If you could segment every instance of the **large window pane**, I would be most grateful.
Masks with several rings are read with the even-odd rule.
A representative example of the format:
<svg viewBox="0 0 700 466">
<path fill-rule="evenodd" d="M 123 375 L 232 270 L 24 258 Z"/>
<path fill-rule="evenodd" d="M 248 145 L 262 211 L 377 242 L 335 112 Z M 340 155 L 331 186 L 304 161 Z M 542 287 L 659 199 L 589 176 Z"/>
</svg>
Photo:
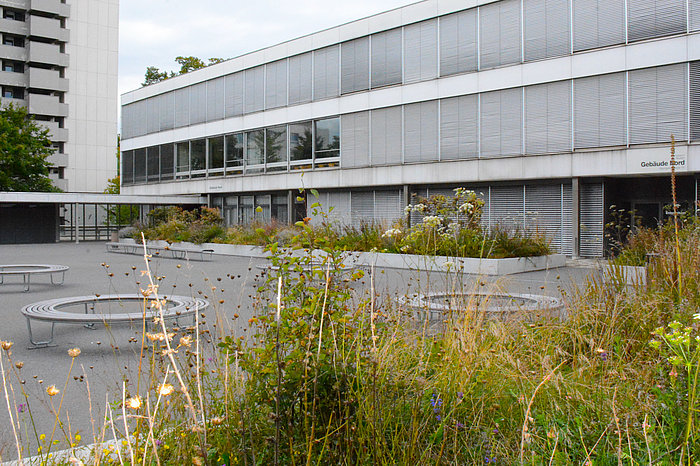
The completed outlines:
<svg viewBox="0 0 700 466">
<path fill-rule="evenodd" d="M 192 171 L 199 170 L 204 170 L 206 167 L 206 139 L 200 139 L 198 140 L 194 140 L 190 142 L 190 153 L 191 167 Z"/>
<path fill-rule="evenodd" d="M 262 166 L 264 162 L 265 133 L 264 130 L 254 130 L 256 131 L 251 131 L 246 134 L 247 139 L 245 161 L 247 166 Z"/>
<path fill-rule="evenodd" d="M 278 163 L 282 162 L 286 164 L 287 160 L 287 135 L 286 126 L 279 126 L 275 127 L 267 128 L 266 145 L 266 160 L 268 164 L 273 163 Z"/>
<path fill-rule="evenodd" d="M 311 160 L 312 156 L 313 142 L 312 129 L 311 122 L 302 123 L 289 125 L 290 141 L 290 160 L 294 161 L 307 160 Z"/>
<path fill-rule="evenodd" d="M 160 164 L 160 152 L 158 146 L 154 146 L 147 149 L 147 182 L 156 182 L 159 180 Z"/>
<path fill-rule="evenodd" d="M 223 169 L 224 165 L 224 136 L 218 136 L 220 137 L 209 138 L 209 145 L 208 150 L 209 154 L 209 164 L 208 168 L 211 170 Z"/>
<path fill-rule="evenodd" d="M 173 179 L 174 173 L 174 157 L 173 144 L 164 144 L 160 146 L 160 159 L 161 163 L 160 168 L 160 180 L 169 180 Z"/>
<path fill-rule="evenodd" d="M 316 139 L 315 158 L 337 157 L 340 155 L 340 129 L 339 118 L 334 118 L 330 119 L 320 120 L 316 122 Z"/>
<path fill-rule="evenodd" d="M 227 135 L 225 139 L 226 141 L 226 162 L 227 172 L 240 173 L 240 169 L 243 165 L 244 137 L 243 133 L 237 133 L 235 134 Z"/>
<path fill-rule="evenodd" d="M 177 154 L 177 168 L 176 170 L 180 178 L 182 174 L 186 174 L 190 171 L 189 150 L 189 142 L 181 142 L 176 144 Z"/>
<path fill-rule="evenodd" d="M 121 178 L 122 184 L 126 185 L 133 183 L 134 152 L 135 151 L 122 151 L 121 161 L 122 165 Z"/>
<path fill-rule="evenodd" d="M 141 149 L 136 149 L 134 152 L 134 182 L 139 183 L 146 181 L 146 147 Z"/>
</svg>

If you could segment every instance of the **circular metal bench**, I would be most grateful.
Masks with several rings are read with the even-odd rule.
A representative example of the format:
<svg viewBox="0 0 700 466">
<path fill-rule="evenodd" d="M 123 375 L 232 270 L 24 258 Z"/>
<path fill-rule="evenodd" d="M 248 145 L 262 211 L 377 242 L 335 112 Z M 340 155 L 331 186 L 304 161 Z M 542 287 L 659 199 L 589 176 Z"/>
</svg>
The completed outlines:
<svg viewBox="0 0 700 466">
<path fill-rule="evenodd" d="M 0 284 L 4 284 L 4 278 L 7 276 L 17 276 L 21 275 L 23 278 L 24 290 L 25 292 L 29 291 L 31 275 L 36 274 L 50 274 L 51 285 L 62 285 L 65 278 L 65 272 L 70 269 L 68 266 L 60 265 L 33 264 L 14 264 L 12 265 L 0 265 Z M 55 282 L 54 280 L 54 274 L 61 274 L 61 282 Z"/>
<path fill-rule="evenodd" d="M 40 348 L 52 346 L 54 335 L 54 327 L 56 323 L 71 324 L 81 324 L 92 329 L 96 323 L 110 324 L 142 322 L 145 317 L 148 325 L 153 318 L 161 316 L 157 309 L 151 309 L 149 304 L 151 299 L 139 294 L 113 294 L 111 295 L 95 295 L 59 298 L 37 302 L 23 307 L 21 311 L 27 321 L 29 340 L 32 345 L 29 349 Z M 166 306 L 161 314 L 165 320 L 176 320 L 185 316 L 192 316 L 194 322 L 194 313 L 205 309 L 210 305 L 207 300 L 182 296 L 164 296 L 160 298 L 166 300 Z M 32 320 L 51 323 L 50 339 L 43 341 L 34 341 L 31 324 Z M 95 312 L 96 304 L 109 304 L 121 307 L 127 304 L 138 304 L 142 310 L 138 312 Z M 64 311 L 65 307 L 83 306 L 84 313 Z"/>
</svg>

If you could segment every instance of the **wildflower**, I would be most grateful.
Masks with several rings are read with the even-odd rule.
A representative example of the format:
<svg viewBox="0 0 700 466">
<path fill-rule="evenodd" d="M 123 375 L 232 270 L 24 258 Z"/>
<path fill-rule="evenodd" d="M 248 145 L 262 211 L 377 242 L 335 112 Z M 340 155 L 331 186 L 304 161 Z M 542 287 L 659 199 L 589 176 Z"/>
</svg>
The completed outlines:
<svg viewBox="0 0 700 466">
<path fill-rule="evenodd" d="M 413 206 L 410 204 L 404 208 L 404 213 L 406 214 L 410 214 L 413 209 Z"/>
<path fill-rule="evenodd" d="M 437 227 L 441 224 L 441 220 L 440 217 L 434 216 L 427 216 L 423 218 L 423 223 L 429 227 L 433 227 L 433 228 Z"/>
<path fill-rule="evenodd" d="M 458 399 L 462 399 L 464 395 L 465 394 L 461 391 L 458 391 L 457 393 L 457 397 Z"/>
<path fill-rule="evenodd" d="M 392 228 L 392 229 L 387 230 L 383 233 L 382 237 L 389 238 L 393 238 L 401 235 L 402 231 L 400 229 L 396 228 Z"/>
<path fill-rule="evenodd" d="M 670 372 L 669 371 L 669 376 L 673 378 L 676 378 L 678 376 L 678 372 L 677 374 L 676 370 L 674 366 Z"/>
<path fill-rule="evenodd" d="M 454 267 L 454 262 L 450 261 L 447 261 L 442 264 L 442 266 L 445 268 L 449 270 Z"/>
<path fill-rule="evenodd" d="M 78 357 L 80 355 L 81 351 L 78 347 L 76 347 L 68 350 L 68 355 L 74 358 Z"/>
<path fill-rule="evenodd" d="M 13 345 L 13 342 L 9 341 L 3 341 L 5 340 L 1 341 L 0 340 L 0 345 L 4 351 L 9 351 Z"/>
<path fill-rule="evenodd" d="M 191 346 L 192 338 L 191 336 L 182 336 L 180 339 L 180 345 L 184 346 L 189 347 Z"/>
<path fill-rule="evenodd" d="M 601 359 L 601 360 L 606 361 L 608 356 L 607 352 L 603 349 L 601 348 L 597 348 L 596 351 Z"/>
<path fill-rule="evenodd" d="M 223 422 L 223 418 L 221 417 L 215 417 L 211 419 L 212 426 L 213 425 L 217 426 L 222 424 Z"/>
<path fill-rule="evenodd" d="M 61 390 L 57 389 L 55 385 L 50 385 L 46 390 L 47 394 L 52 397 L 58 394 L 60 391 Z"/>
<path fill-rule="evenodd" d="M 426 207 L 424 204 L 421 203 L 414 206 L 413 209 L 421 213 L 422 213 L 425 211 Z"/>
<path fill-rule="evenodd" d="M 17 407 L 17 412 L 19 413 L 23 413 L 25 410 L 27 406 L 26 403 L 20 403 Z"/>
<path fill-rule="evenodd" d="M 130 409 L 137 410 L 142 406 L 142 401 L 140 397 L 139 396 L 135 396 L 130 398 L 125 402 Z"/>
<path fill-rule="evenodd" d="M 24 365 L 25 364 L 21 361 L 19 361 L 15 363 L 15 365 L 18 369 L 22 369 Z"/>
<path fill-rule="evenodd" d="M 169 384 L 161 384 L 158 389 L 161 396 L 167 396 L 171 395 L 174 391 L 174 389 L 173 385 Z"/>
</svg>

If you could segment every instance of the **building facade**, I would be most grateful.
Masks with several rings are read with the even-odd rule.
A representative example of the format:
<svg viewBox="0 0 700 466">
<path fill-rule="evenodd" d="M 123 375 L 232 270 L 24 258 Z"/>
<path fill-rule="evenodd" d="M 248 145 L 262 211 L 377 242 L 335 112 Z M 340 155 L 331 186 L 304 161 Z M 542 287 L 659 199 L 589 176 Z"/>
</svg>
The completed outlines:
<svg viewBox="0 0 700 466">
<path fill-rule="evenodd" d="M 546 232 L 556 250 L 575 256 L 600 256 L 605 252 L 604 227 L 612 209 L 635 210 L 637 221 L 651 225 L 665 218 L 670 201 L 671 139 L 675 140 L 674 160 L 679 199 L 684 210 L 697 209 L 700 141 L 700 0 L 426 0 L 241 56 L 216 65 L 122 95 L 122 192 L 133 194 L 204 194 L 223 211 L 228 224 L 247 222 L 258 216 L 288 221 L 306 215 L 306 202 L 298 202 L 297 188 L 316 188 L 325 206 L 334 206 L 333 217 L 349 223 L 369 219 L 391 222 L 401 217 L 412 196 L 449 192 L 457 186 L 475 190 L 485 201 L 483 221 L 486 228 L 501 226 Z"/>
<path fill-rule="evenodd" d="M 11 103 L 27 107 L 36 120 L 48 128 L 56 151 L 49 159 L 54 165 L 50 175 L 55 185 L 65 191 L 80 192 L 103 192 L 108 180 L 116 175 L 118 169 L 116 155 L 118 95 L 117 85 L 119 0 L 0 0 L 0 90 L 0 105 Z"/>
</svg>

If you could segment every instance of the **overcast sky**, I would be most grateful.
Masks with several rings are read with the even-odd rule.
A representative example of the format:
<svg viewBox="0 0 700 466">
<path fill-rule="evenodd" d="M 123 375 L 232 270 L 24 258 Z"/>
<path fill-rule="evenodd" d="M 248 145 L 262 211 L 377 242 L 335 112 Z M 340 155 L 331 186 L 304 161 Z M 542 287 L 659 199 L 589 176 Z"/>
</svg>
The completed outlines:
<svg viewBox="0 0 700 466">
<path fill-rule="evenodd" d="M 174 70 L 180 67 L 173 61 L 176 56 L 196 56 L 204 59 L 214 57 L 230 58 L 284 41 L 414 2 L 414 0 L 177 0 L 120 0 L 119 94 L 140 87 L 147 66 L 155 66 L 163 70 Z"/>
</svg>

